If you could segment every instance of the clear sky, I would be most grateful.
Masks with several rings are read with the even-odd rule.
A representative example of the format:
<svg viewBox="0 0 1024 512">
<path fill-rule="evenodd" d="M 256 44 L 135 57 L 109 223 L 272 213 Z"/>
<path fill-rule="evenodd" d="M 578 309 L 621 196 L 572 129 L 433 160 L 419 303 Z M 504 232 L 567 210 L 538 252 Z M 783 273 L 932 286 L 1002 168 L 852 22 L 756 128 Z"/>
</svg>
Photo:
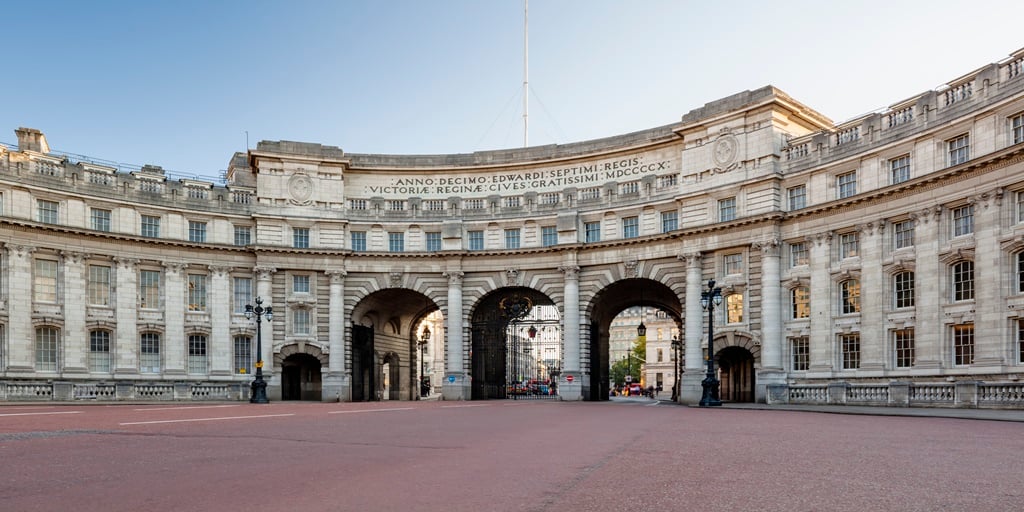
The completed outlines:
<svg viewBox="0 0 1024 512">
<path fill-rule="evenodd" d="M 0 142 L 16 144 L 15 127 L 42 129 L 53 149 L 131 164 L 155 164 L 175 173 L 213 177 L 226 168 L 232 154 L 263 140 L 293 140 L 337 146 L 352 153 L 424 154 L 461 153 L 523 145 L 523 0 L 147 1 L 35 1 L 6 2 L 0 12 L 3 78 L 0 82 Z M 725 96 L 771 84 L 837 122 L 885 107 L 944 84 L 1024 47 L 1024 3 L 1019 0 L 835 1 L 532 0 L 529 4 L 529 145 L 577 142 L 670 124 L 688 111 Z"/>
</svg>

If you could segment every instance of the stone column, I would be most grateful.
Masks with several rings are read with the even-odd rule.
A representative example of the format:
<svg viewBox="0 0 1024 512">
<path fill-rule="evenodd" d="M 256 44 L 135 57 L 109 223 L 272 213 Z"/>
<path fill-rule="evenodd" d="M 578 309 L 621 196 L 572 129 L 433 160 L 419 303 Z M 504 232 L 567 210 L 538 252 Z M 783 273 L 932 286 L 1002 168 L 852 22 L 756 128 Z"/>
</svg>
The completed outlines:
<svg viewBox="0 0 1024 512">
<path fill-rule="evenodd" d="M 684 330 L 684 355 L 685 369 L 681 377 L 681 387 L 679 395 L 680 403 L 695 404 L 699 403 L 702 393 L 701 383 L 704 377 L 704 357 L 702 347 L 704 341 L 703 326 L 704 312 L 700 303 L 700 299 L 703 286 L 702 256 L 699 251 L 679 256 L 679 260 L 685 260 L 687 267 Z"/>
<path fill-rule="evenodd" d="M 187 342 L 184 330 L 186 294 L 184 271 L 188 268 L 188 264 L 177 262 L 164 262 L 165 276 L 165 295 L 163 300 L 165 333 L 161 350 L 163 358 L 163 374 L 168 375 L 186 375 L 185 352 Z"/>
<path fill-rule="evenodd" d="M 63 295 L 61 299 L 64 317 L 63 340 L 63 362 L 61 366 L 64 373 L 79 374 L 88 373 L 87 355 L 89 350 L 88 334 L 85 323 L 85 312 L 86 294 L 83 275 L 83 263 L 87 255 L 72 251 L 62 251 L 63 281 Z"/>
<path fill-rule="evenodd" d="M 447 325 L 445 330 L 447 337 L 446 343 L 447 347 L 446 374 L 445 381 L 442 386 L 442 396 L 444 400 L 465 400 L 471 398 L 471 384 L 467 378 L 464 360 L 465 349 L 464 344 L 462 290 L 463 272 L 455 270 L 442 273 L 449 280 L 448 293 L 448 309 L 445 318 Z"/>
<path fill-rule="evenodd" d="M 887 293 L 888 288 L 882 264 L 885 241 L 885 221 L 878 221 L 860 226 L 861 248 L 860 258 L 861 264 L 861 318 L 860 347 L 861 351 L 860 374 L 870 376 L 881 376 L 886 366 L 887 344 L 888 331 L 885 312 L 891 302 L 892 292 Z"/>
<path fill-rule="evenodd" d="M 113 349 L 115 358 L 114 369 L 115 374 L 130 375 L 138 374 L 138 357 L 140 349 L 138 326 L 137 302 L 138 292 L 137 266 L 140 260 L 132 258 L 114 257 L 117 267 L 115 273 L 116 284 L 115 297 L 116 340 Z"/>
<path fill-rule="evenodd" d="M 210 266 L 211 283 L 209 288 L 208 307 L 211 325 L 211 336 L 208 347 L 210 355 L 210 376 L 229 376 L 233 374 L 233 363 L 232 359 L 233 347 L 233 341 L 230 331 L 231 318 L 233 313 L 233 303 L 230 291 L 230 276 L 231 266 Z"/>
<path fill-rule="evenodd" d="M 329 323 L 328 328 L 329 354 L 328 374 L 324 380 L 322 396 L 322 401 L 351 401 L 351 395 L 350 382 L 345 370 L 346 357 L 344 336 L 345 323 L 344 283 L 347 272 L 343 269 L 333 269 L 325 271 L 330 281 L 329 296 Z"/>
<path fill-rule="evenodd" d="M 7 244 L 6 248 L 9 256 L 8 271 L 8 348 L 7 369 L 8 373 L 34 372 L 33 346 L 35 338 L 35 334 L 32 323 L 32 262 L 32 255 L 37 248 L 31 246 Z"/>
<path fill-rule="evenodd" d="M 581 333 L 579 303 L 579 277 L 580 267 L 573 265 L 558 267 L 564 273 L 564 316 L 563 321 L 564 347 L 562 375 L 559 385 L 559 395 L 562 400 L 582 400 L 582 375 L 580 365 L 581 343 L 580 337 Z M 571 375 L 573 382 L 568 382 Z M 598 384 L 591 381 L 591 385 Z M 590 373 L 594 376 L 594 370 Z"/>
<path fill-rule="evenodd" d="M 838 299 L 833 294 L 834 287 L 830 276 L 832 232 L 825 232 L 809 237 L 807 241 L 811 242 L 810 255 L 810 304 L 811 310 L 809 343 L 810 361 L 807 377 L 830 377 L 834 366 L 834 349 L 835 341 L 832 335 L 833 312 Z"/>
<path fill-rule="evenodd" d="M 1002 256 L 1000 244 L 1000 215 L 1003 193 L 1003 189 L 998 189 L 980 194 L 972 198 L 975 218 L 974 232 L 975 246 L 974 258 L 975 306 L 975 358 L 972 366 L 978 367 L 987 366 L 997 367 L 1006 363 L 1006 347 L 1005 306 L 1002 297 L 1001 274 L 1000 267 Z"/>
<path fill-rule="evenodd" d="M 263 376 L 268 385 L 267 388 L 268 400 L 279 400 L 281 395 L 279 382 L 271 381 L 274 375 L 273 358 L 273 341 L 274 323 L 264 317 L 262 320 L 260 341 L 262 352 L 259 357 L 263 362 Z M 257 266 L 253 269 L 257 277 L 256 286 L 256 294 L 253 299 L 253 306 L 257 297 L 262 299 L 262 307 L 266 308 L 273 306 L 272 289 L 272 278 L 277 269 L 273 267 Z M 275 316 L 279 315 L 283 319 L 287 312 L 282 308 L 275 312 Z"/>
<path fill-rule="evenodd" d="M 938 256 L 942 208 L 937 206 L 924 209 L 911 215 L 915 225 L 915 249 L 916 253 L 915 276 L 915 315 L 917 319 L 915 323 L 915 368 L 926 369 L 937 369 L 947 365 L 943 365 L 941 307 L 944 295 L 941 289 L 939 276 L 946 271 Z"/>
<path fill-rule="evenodd" d="M 756 379 L 755 402 L 765 402 L 767 385 L 786 383 L 782 357 L 783 351 L 783 325 L 782 310 L 783 296 L 781 284 L 781 269 L 780 242 L 776 238 L 754 244 L 754 249 L 760 249 L 762 253 L 761 284 L 761 367 Z"/>
</svg>

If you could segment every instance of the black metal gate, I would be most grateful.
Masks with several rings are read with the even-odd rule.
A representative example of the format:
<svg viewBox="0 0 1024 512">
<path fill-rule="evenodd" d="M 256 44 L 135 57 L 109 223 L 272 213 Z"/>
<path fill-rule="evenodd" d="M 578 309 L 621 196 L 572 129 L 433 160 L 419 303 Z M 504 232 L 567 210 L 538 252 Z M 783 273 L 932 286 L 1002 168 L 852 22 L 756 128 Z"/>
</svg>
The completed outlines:
<svg viewBox="0 0 1024 512">
<path fill-rule="evenodd" d="M 374 345 L 374 333 L 373 328 L 352 324 L 352 401 L 375 401 L 377 397 L 377 376 Z"/>
</svg>

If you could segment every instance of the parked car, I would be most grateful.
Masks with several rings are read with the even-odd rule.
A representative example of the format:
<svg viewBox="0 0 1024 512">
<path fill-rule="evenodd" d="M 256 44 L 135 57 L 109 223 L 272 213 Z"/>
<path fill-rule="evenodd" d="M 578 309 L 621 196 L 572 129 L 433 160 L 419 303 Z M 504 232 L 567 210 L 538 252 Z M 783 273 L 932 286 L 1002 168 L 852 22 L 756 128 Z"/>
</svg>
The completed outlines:
<svg viewBox="0 0 1024 512">
<path fill-rule="evenodd" d="M 628 396 L 643 396 L 643 388 L 640 384 L 636 383 L 631 383 L 628 388 Z"/>
</svg>

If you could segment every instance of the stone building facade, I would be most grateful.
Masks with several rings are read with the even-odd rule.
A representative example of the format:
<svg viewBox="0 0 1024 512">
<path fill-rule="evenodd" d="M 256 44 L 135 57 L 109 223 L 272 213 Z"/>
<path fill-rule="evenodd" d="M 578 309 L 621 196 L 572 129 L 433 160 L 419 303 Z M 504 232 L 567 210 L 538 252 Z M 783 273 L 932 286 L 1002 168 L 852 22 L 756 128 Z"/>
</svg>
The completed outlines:
<svg viewBox="0 0 1024 512">
<path fill-rule="evenodd" d="M 609 138 L 571 144 L 449 155 L 360 155 L 314 143 L 267 141 L 232 157 L 224 185 L 195 179 L 172 179 L 158 166 L 131 168 L 52 150 L 39 130 L 18 128 L 16 145 L 0 145 L 0 399 L 246 398 L 254 360 L 264 360 L 271 399 L 350 400 L 415 399 L 421 359 L 426 353 L 445 400 L 501 397 L 507 384 L 508 325 L 536 306 L 551 305 L 558 311 L 559 361 L 547 362 L 562 400 L 607 399 L 610 324 L 617 313 L 642 304 L 671 316 L 684 343 L 680 401 L 696 403 L 708 351 L 707 317 L 698 299 L 713 278 L 726 300 L 716 313 L 712 356 L 720 362 L 724 399 L 913 405 L 1020 406 L 1024 364 L 1024 50 L 942 86 L 872 114 L 838 124 L 771 86 L 726 97 L 693 110 L 673 124 Z M 259 340 L 243 308 L 257 296 L 275 309 Z M 423 351 L 418 327 L 439 310 L 444 325 Z"/>
</svg>

